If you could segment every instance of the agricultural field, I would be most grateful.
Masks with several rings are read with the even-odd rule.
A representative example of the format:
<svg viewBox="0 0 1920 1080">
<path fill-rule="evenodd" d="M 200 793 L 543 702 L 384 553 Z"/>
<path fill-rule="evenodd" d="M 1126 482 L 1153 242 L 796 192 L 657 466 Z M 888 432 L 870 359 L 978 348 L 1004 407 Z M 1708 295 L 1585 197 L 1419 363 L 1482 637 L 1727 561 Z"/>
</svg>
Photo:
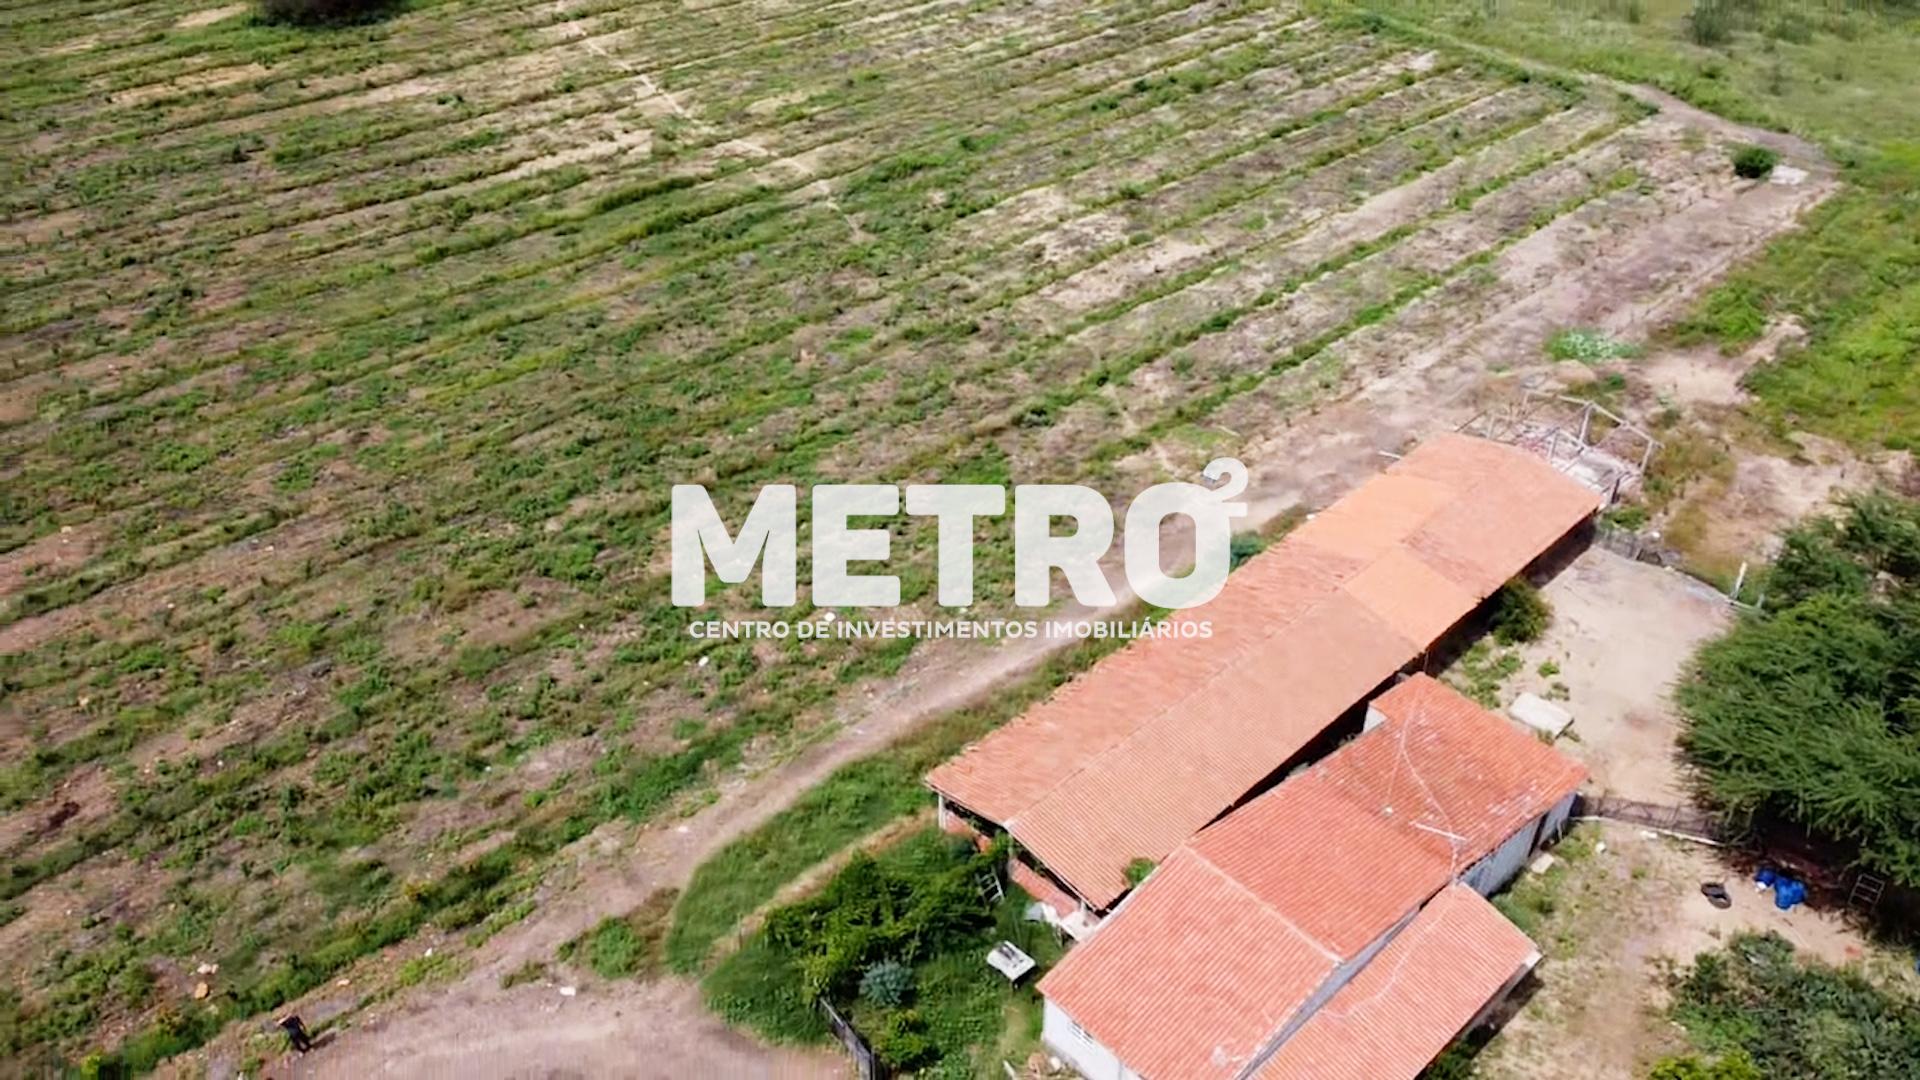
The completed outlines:
<svg viewBox="0 0 1920 1080">
<path fill-rule="evenodd" d="M 1080 482 L 1122 495 L 1231 451 L 1251 464 L 1266 517 L 1372 472 L 1379 452 L 1460 423 L 1517 386 L 1586 385 L 1594 373 L 1547 350 L 1570 327 L 1643 338 L 1836 189 L 1834 172 L 1810 144 L 1740 128 L 1671 99 L 1549 74 L 1386 21 L 1282 2 L 713 1 L 412 0 L 385 18 L 346 28 L 285 28 L 203 1 L 6 0 L 0 17 L 11 60 L 0 74 L 0 687 L 1 1055 L 23 1068 L 146 1069 L 349 981 L 355 1010 L 379 1008 L 414 982 L 459 981 L 459 1009 L 517 1009 L 501 975 L 636 900 L 571 894 L 557 923 L 554 877 L 687 835 L 656 884 L 682 885 L 700 855 L 795 794 L 780 771 L 844 737 L 858 700 L 927 665 L 907 641 L 704 641 L 668 601 L 664 540 L 670 484 L 704 482 L 736 513 L 765 482 Z M 900 526 L 895 547 L 908 603 L 931 611 L 932 535 Z M 1791 167 L 1771 182 L 1736 178 L 1730 152 L 1762 139 Z M 984 529 L 982 593 L 1009 573 L 1006 530 Z M 904 768 L 882 801 L 921 798 Z M 392 962 L 432 938 L 436 963 Z M 740 590 L 699 616 L 750 610 Z"/>
</svg>

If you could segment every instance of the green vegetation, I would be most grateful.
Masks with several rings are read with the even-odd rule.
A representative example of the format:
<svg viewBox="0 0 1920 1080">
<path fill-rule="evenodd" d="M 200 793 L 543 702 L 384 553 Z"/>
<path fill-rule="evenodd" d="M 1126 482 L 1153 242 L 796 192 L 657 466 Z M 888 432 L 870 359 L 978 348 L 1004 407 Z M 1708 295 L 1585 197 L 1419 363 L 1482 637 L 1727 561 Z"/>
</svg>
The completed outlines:
<svg viewBox="0 0 1920 1080">
<path fill-rule="evenodd" d="M 1571 360 L 1591 364 L 1638 356 L 1640 351 L 1636 346 L 1615 340 L 1596 330 L 1586 329 L 1568 329 L 1557 333 L 1548 340 L 1547 353 L 1555 360 L 1566 361 Z"/>
<path fill-rule="evenodd" d="M 950 712 L 912 732 L 878 754 L 844 766 L 763 825 L 727 845 L 698 868 L 678 904 L 666 943 L 666 956 L 674 970 L 687 974 L 703 967 L 714 944 L 803 871 L 856 840 L 932 801 L 921 780 L 928 769 L 1038 700 L 1121 644 L 1118 639 L 1092 639 L 1055 654 L 1033 676 L 1001 689 L 980 705 Z"/>
<path fill-rule="evenodd" d="M 1763 179 L 1771 174 L 1779 159 L 1777 152 L 1767 148 L 1755 145 L 1745 145 L 1737 148 L 1732 155 L 1731 162 L 1735 175 L 1747 179 Z"/>
<path fill-rule="evenodd" d="M 602 978 L 611 979 L 648 976 L 662 967 L 662 945 L 677 890 L 663 889 L 655 892 L 640 906 L 625 916 L 605 918 L 591 930 L 562 946 L 559 956 L 562 961 L 582 963 Z"/>
<path fill-rule="evenodd" d="M 1557 936 L 1548 936 L 1547 931 L 1552 917 L 1559 907 L 1563 885 L 1570 874 L 1592 855 L 1599 833 L 1592 825 L 1579 825 L 1568 833 L 1554 848 L 1555 862 L 1545 873 L 1523 873 L 1502 891 L 1491 898 L 1492 905 L 1517 927 L 1554 955 L 1564 954 L 1569 948 L 1569 942 Z"/>
<path fill-rule="evenodd" d="M 504 975 L 501 980 L 501 989 L 510 989 L 519 985 L 541 981 L 549 977 L 549 972 L 546 965 L 538 961 L 530 960 L 517 969 Z"/>
<path fill-rule="evenodd" d="M 907 663 L 910 640 L 695 639 L 691 622 L 747 614 L 751 590 L 720 590 L 701 614 L 672 606 L 658 556 L 672 483 L 708 482 L 732 521 L 760 484 L 934 480 L 1096 483 L 1117 494 L 1196 466 L 1236 435 L 1313 409 L 1380 333 L 1434 329 L 1499 286 L 1488 265 L 1527 235 L 1643 183 L 1632 156 L 1591 175 L 1574 159 L 1642 115 L 1613 96 L 1444 47 L 1416 68 L 1393 36 L 1275 2 L 1012 5 L 796 7 L 410 0 L 383 18 L 318 29 L 215 14 L 207 0 L 158 0 L 101 14 L 88 0 L 50 0 L 0 13 L 15 62 L 0 74 L 0 357 L 4 357 L 0 688 L 7 708 L 0 800 L 11 830 L 0 894 L 22 943 L 0 994 L 0 1052 L 26 1072 L 57 1072 L 92 1054 L 103 1069 L 136 1071 L 321 987 L 431 925 L 469 948 L 534 913 L 559 852 L 596 830 L 652 828 L 832 734 L 845 702 Z M 700 970 L 718 941 L 801 870 L 925 802 L 918 773 L 995 717 L 977 712 L 926 741 L 854 765 L 694 878 L 661 954 L 677 970 Z M 574 946 L 580 964 L 640 974 L 655 962 L 650 927 L 617 919 Z M 931 609 L 932 530 L 904 528 L 893 546 L 910 610 Z M 141 974 L 219 962 L 211 1004 L 187 1008 Z M 1005 595 L 1011 543 L 1002 521 L 978 537 L 981 595 Z M 1339 229 L 1355 208 L 1419 179 L 1418 195 Z M 88 908 L 42 934 L 37 917 L 78 895 Z M 121 893 L 127 865 L 147 867 L 137 904 Z M 951 975 L 920 964 L 918 999 Z"/>
<path fill-rule="evenodd" d="M 1545 632 L 1551 620 L 1551 608 L 1539 590 L 1526 580 L 1517 578 L 1505 584 L 1491 599 L 1490 627 L 1495 640 L 1503 646 L 1535 641 Z"/>
<path fill-rule="evenodd" d="M 980 854 L 970 844 L 928 829 L 875 857 L 859 854 L 815 896 L 771 912 L 761 930 L 710 972 L 703 983 L 710 1004 L 723 1016 L 775 1041 L 818 1042 L 828 1035 L 823 1018 L 812 1002 L 817 995 L 832 1001 L 891 1066 L 943 1075 L 983 1075 L 996 1066 L 988 1057 L 1001 1049 L 1012 1013 L 1021 1014 L 1025 1032 L 1037 1034 L 1038 999 L 1031 976 L 1015 989 L 984 963 L 985 953 L 999 940 L 1012 940 L 1046 966 L 1060 954 L 1051 934 L 1022 919 L 1029 897 L 1013 887 L 997 905 L 988 903 L 979 879 L 1005 862 L 1003 846 Z"/>
<path fill-rule="evenodd" d="M 1478 1048 L 1469 1041 L 1457 1041 L 1446 1048 L 1420 1075 L 1420 1080 L 1470 1080 L 1477 1075 L 1474 1063 Z"/>
<path fill-rule="evenodd" d="M 1704 953 L 1673 983 L 1670 1013 L 1697 1046 L 1715 1058 L 1711 1065 L 1690 1059 L 1664 1063 L 1652 1074 L 1659 1080 L 1757 1080 L 1761 1077 L 1818 1077 L 1824 1080 L 1913 1080 L 1920 1075 L 1920 1001 L 1880 988 L 1858 974 L 1796 957 L 1792 945 L 1776 935 L 1743 933 L 1733 937 L 1719 951 Z"/>
<path fill-rule="evenodd" d="M 1129 861 L 1124 871 L 1126 879 L 1131 886 L 1137 886 L 1144 882 L 1156 869 L 1157 863 L 1152 859 L 1141 857 Z"/>
<path fill-rule="evenodd" d="M 1483 638 L 1474 642 L 1445 673 L 1446 680 L 1463 694 L 1489 709 L 1501 708 L 1504 682 L 1524 668 L 1524 660 L 1516 649 L 1497 647 L 1491 639 Z"/>
<path fill-rule="evenodd" d="M 1912 72 L 1920 47 L 1920 11 L 1905 3 L 1803 4 L 1769 0 L 1506 0 L 1496 6 L 1471 0 L 1366 0 L 1364 8 L 1531 59 L 1655 86 L 1725 117 L 1798 134 L 1822 145 L 1841 164 L 1847 187 L 1812 212 L 1801 230 L 1772 243 L 1766 253 L 1731 275 L 1680 328 L 1679 340 L 1712 340 L 1731 352 L 1758 340 L 1775 318 L 1791 316 L 1807 331 L 1806 339 L 1748 377 L 1755 412 L 1778 430 L 1809 430 L 1867 448 L 1920 446 L 1920 366 L 1909 362 L 1920 331 L 1920 97 L 1912 92 Z M 1735 167 L 1763 174 L 1769 150 L 1736 147 Z"/>
<path fill-rule="evenodd" d="M 914 978 L 912 969 L 904 963 L 892 959 L 880 961 L 868 967 L 861 977 L 858 994 L 862 999 L 882 1008 L 897 1008 L 905 1004 L 912 991 Z"/>
<path fill-rule="evenodd" d="M 1765 1075 L 1744 1051 L 1737 1051 L 1707 1062 L 1693 1055 L 1669 1057 L 1657 1062 L 1649 1072 L 1649 1080 L 1765 1080 Z"/>
<path fill-rule="evenodd" d="M 256 0 L 260 17 L 269 22 L 304 25 L 352 23 L 391 13 L 398 5 L 395 0 Z"/>
<path fill-rule="evenodd" d="M 1856 852 L 1859 864 L 1908 885 L 1920 885 L 1920 752 L 1913 737 L 1920 715 L 1915 673 L 1920 671 L 1920 503 L 1884 494 L 1850 498 L 1840 516 L 1809 521 L 1786 532 L 1782 551 L 1766 578 L 1767 609 L 1701 650 L 1676 695 L 1684 715 L 1683 748 L 1701 772 L 1711 800 L 1731 809 L 1757 811 L 1800 823 Z"/>
<path fill-rule="evenodd" d="M 1791 316 L 1806 330 L 1806 340 L 1747 376 L 1759 416 L 1780 429 L 1806 429 L 1863 447 L 1905 448 L 1920 445 L 1920 366 L 1910 363 L 1920 318 L 1920 146 L 1898 146 L 1848 171 L 1849 188 L 1815 209 L 1799 232 L 1775 242 L 1764 257 L 1735 272 L 1680 329 L 1681 340 L 1710 340 L 1731 351 L 1758 340 L 1775 317 Z"/>
</svg>

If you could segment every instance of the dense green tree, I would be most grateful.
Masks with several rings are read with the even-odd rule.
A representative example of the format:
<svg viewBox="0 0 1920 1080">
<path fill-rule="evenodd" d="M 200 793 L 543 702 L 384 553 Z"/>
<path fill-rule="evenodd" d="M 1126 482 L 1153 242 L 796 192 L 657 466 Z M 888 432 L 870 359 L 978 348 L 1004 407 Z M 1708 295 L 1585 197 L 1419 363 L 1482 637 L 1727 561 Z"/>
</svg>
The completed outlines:
<svg viewBox="0 0 1920 1080">
<path fill-rule="evenodd" d="M 1729 808 L 1775 814 L 1858 847 L 1860 864 L 1909 885 L 1920 886 L 1920 504 L 1881 494 L 1852 498 L 1837 518 L 1813 520 L 1789 531 L 1768 580 L 1768 612 L 1747 618 L 1727 635 L 1702 649 L 1677 695 L 1686 719 L 1682 741 L 1712 800 Z"/>
</svg>

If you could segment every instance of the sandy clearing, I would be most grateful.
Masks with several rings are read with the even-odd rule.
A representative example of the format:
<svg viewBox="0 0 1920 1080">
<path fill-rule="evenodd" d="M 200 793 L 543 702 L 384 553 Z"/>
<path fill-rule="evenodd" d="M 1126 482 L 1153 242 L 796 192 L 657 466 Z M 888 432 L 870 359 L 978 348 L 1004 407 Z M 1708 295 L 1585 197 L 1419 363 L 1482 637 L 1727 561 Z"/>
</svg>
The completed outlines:
<svg viewBox="0 0 1920 1080">
<path fill-rule="evenodd" d="M 1687 794 L 1673 743 L 1678 721 L 1667 696 L 1697 646 L 1724 631 L 1732 622 L 1732 606 L 1712 588 L 1675 571 L 1631 560 L 1596 547 L 1585 552 L 1542 589 L 1554 615 L 1543 639 L 1523 648 L 1524 668 L 1505 688 L 1507 701 L 1527 690 L 1547 697 L 1555 683 L 1564 684 L 1569 696 L 1563 704 L 1576 718 L 1569 737 L 1559 747 L 1588 765 L 1590 791 L 1666 804 L 1683 802 Z M 1559 668 L 1554 675 L 1539 675 L 1539 666 L 1549 661 Z"/>
<path fill-rule="evenodd" d="M 379 1019 L 328 1041 L 304 1058 L 287 1056 L 266 1066 L 264 1077 L 458 1076 L 464 1079 L 607 1076 L 650 1077 L 717 1076 L 790 1080 L 845 1077 L 845 1059 L 822 1051 L 772 1050 L 730 1029 L 705 1010 L 694 988 L 678 980 L 576 986 L 576 996 L 564 996 L 558 984 L 542 981 L 499 992 L 499 1007 L 486 1013 L 464 1014 L 458 1000 L 443 1002 L 439 1019 L 466 1021 L 421 1031 L 409 1018 Z M 216 1062 L 209 1077 L 233 1076 L 231 1066 Z M 376 1044 L 386 1049 L 377 1058 L 364 1052 Z"/>
</svg>

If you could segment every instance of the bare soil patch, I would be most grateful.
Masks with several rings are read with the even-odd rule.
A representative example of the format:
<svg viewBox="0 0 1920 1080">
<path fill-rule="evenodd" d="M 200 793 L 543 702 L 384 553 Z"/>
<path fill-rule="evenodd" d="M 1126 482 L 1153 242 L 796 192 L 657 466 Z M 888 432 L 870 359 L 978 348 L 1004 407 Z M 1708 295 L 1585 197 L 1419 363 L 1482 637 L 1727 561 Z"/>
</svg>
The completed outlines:
<svg viewBox="0 0 1920 1080">
<path fill-rule="evenodd" d="M 1775 932 L 1811 955 L 1835 965 L 1870 964 L 1877 976 L 1915 983 L 1895 955 L 1870 943 L 1840 917 L 1800 906 L 1787 913 L 1774 908 L 1771 892 L 1759 892 L 1713 848 L 1664 838 L 1623 825 L 1593 825 L 1605 848 L 1570 868 L 1558 888 L 1556 906 L 1540 934 L 1547 954 L 1524 1006 L 1475 1059 L 1479 1075 L 1495 1080 L 1640 1080 L 1655 1059 L 1686 1049 L 1682 1034 L 1665 1016 L 1667 974 L 1740 931 Z M 1730 910 L 1715 909 L 1700 892 L 1701 883 L 1724 881 L 1734 902 Z"/>
<path fill-rule="evenodd" d="M 85 564 L 95 551 L 95 535 L 91 529 L 64 526 L 33 542 L 0 555 L 0 597 L 9 596 L 38 581 L 51 579 L 72 571 Z"/>
<path fill-rule="evenodd" d="M 178 19 L 174 24 L 177 29 L 193 29 L 208 26 L 246 13 L 251 7 L 245 3 L 235 3 L 193 12 Z"/>
<path fill-rule="evenodd" d="M 1557 698 L 1576 718 L 1559 748 L 1584 762 L 1590 770 L 1589 790 L 1668 805 L 1683 801 L 1687 795 L 1674 741 L 1678 726 L 1669 693 L 1696 647 L 1727 629 L 1734 616 L 1729 602 L 1709 586 L 1676 571 L 1630 560 L 1605 549 L 1589 548 L 1541 590 L 1554 612 L 1545 636 L 1520 650 L 1525 665 L 1506 688 L 1506 700 L 1526 691 Z"/>
</svg>

